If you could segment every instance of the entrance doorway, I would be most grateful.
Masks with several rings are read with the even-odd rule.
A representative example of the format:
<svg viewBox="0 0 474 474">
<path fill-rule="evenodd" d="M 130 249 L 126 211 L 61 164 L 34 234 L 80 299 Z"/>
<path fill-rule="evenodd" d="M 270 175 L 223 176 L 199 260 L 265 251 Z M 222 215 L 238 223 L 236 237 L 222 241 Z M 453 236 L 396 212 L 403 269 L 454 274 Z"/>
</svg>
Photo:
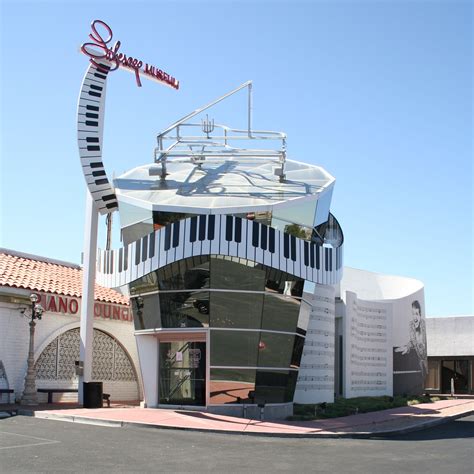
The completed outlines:
<svg viewBox="0 0 474 474">
<path fill-rule="evenodd" d="M 469 380 L 469 360 L 442 360 L 442 393 L 450 393 L 451 389 L 451 379 L 454 379 L 454 387 L 455 393 L 467 393 L 469 388 L 468 382 Z"/>
<path fill-rule="evenodd" d="M 159 404 L 174 405 L 181 405 L 206 406 L 206 342 L 200 341 L 192 341 L 184 339 L 169 341 L 159 341 Z"/>
</svg>

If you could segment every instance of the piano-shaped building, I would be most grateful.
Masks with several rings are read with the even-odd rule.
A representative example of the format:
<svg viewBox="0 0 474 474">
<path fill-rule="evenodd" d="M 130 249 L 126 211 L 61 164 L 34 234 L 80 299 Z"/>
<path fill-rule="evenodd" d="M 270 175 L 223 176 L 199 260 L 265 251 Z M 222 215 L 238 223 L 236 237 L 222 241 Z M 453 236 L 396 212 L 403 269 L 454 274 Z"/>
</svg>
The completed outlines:
<svg viewBox="0 0 474 474">
<path fill-rule="evenodd" d="M 85 177 L 98 211 L 104 214 L 119 209 L 123 248 L 97 252 L 97 283 L 112 288 L 127 287 L 131 298 L 145 403 L 147 407 L 198 406 L 213 412 L 256 417 L 265 404 L 265 417 L 282 417 L 292 413 L 293 403 L 332 402 L 336 394 L 347 396 L 393 394 L 392 378 L 391 309 L 382 303 L 364 302 L 348 291 L 340 294 L 343 265 L 343 232 L 330 208 L 335 179 L 321 167 L 287 159 L 286 134 L 251 129 L 251 82 L 245 84 L 179 120 L 158 135 L 153 163 L 130 170 L 110 183 L 105 174 L 101 156 L 106 69 L 89 66 L 79 100 L 79 147 Z M 216 123 L 202 113 L 241 89 L 248 88 L 248 128 L 234 129 Z M 386 327 L 385 333 L 371 338 L 371 328 Z M 344 320 L 336 323 L 336 311 Z M 378 368 L 368 371 L 367 367 L 376 364 Z"/>
</svg>

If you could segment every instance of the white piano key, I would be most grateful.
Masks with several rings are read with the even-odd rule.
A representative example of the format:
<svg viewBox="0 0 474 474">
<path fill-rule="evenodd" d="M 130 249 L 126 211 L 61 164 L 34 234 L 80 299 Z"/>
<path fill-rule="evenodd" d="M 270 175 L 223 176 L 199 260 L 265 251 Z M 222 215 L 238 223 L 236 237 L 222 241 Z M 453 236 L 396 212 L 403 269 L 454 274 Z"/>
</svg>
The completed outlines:
<svg viewBox="0 0 474 474">
<path fill-rule="evenodd" d="M 217 215 L 215 217 L 215 223 L 214 238 L 210 243 L 210 253 L 214 255 L 215 255 L 219 254 L 220 244 L 220 236 L 222 232 L 221 221 L 221 216 Z"/>
<path fill-rule="evenodd" d="M 183 258 L 187 258 L 191 257 L 193 253 L 192 254 L 193 247 L 192 245 L 190 236 L 191 236 L 190 232 L 191 228 L 191 220 L 192 219 L 188 218 L 184 227 L 184 232 L 183 253 Z"/>
<path fill-rule="evenodd" d="M 220 224 L 221 228 L 220 237 L 220 255 L 223 255 L 228 256 L 229 254 L 229 243 L 226 239 L 226 215 L 221 215 L 220 218 Z"/>
<path fill-rule="evenodd" d="M 159 261 L 158 268 L 162 268 L 167 265 L 166 264 L 166 251 L 164 250 L 165 238 L 165 228 L 163 227 L 156 232 L 159 233 L 159 249 L 158 247 Z"/>
<path fill-rule="evenodd" d="M 186 221 L 188 220 L 181 220 L 179 223 L 180 229 L 179 236 L 179 240 L 178 247 L 176 247 L 175 252 L 175 261 L 183 260 L 184 256 L 184 251 L 185 235 Z"/>
</svg>

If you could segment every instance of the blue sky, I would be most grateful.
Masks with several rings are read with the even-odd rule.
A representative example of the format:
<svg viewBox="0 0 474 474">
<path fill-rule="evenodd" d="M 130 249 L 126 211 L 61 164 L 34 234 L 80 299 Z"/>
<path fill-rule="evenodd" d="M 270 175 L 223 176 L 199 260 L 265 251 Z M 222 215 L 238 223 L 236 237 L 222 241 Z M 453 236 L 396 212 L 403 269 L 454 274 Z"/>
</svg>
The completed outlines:
<svg viewBox="0 0 474 474">
<path fill-rule="evenodd" d="M 77 95 L 88 60 L 77 51 L 89 33 L 92 19 L 106 20 L 126 53 L 162 67 L 182 82 L 179 92 L 145 80 L 141 89 L 136 87 L 133 75 L 119 70 L 108 80 L 104 159 L 108 172 L 120 172 L 151 161 L 157 133 L 175 120 L 251 78 L 254 82 L 254 128 L 286 131 L 290 158 L 321 165 L 337 178 L 332 208 L 345 232 L 345 265 L 377 272 L 410 276 L 424 281 L 427 315 L 474 314 L 473 300 L 472 83 L 472 3 L 468 1 L 360 1 L 151 2 L 27 2 L 3 0 L 1 4 L 1 209 L 0 246 L 79 263 L 83 244 L 85 186 L 78 158 L 75 123 Z M 215 118 L 232 126 L 245 125 L 243 97 L 234 97 L 225 108 L 216 109 Z"/>
</svg>

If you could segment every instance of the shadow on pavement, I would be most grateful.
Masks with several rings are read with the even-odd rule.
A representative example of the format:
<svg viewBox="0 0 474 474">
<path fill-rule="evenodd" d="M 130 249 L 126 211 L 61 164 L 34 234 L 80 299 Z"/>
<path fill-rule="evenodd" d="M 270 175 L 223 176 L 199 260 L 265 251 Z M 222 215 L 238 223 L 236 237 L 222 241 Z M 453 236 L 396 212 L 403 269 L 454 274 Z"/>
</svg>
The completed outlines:
<svg viewBox="0 0 474 474">
<path fill-rule="evenodd" d="M 451 422 L 423 430 L 410 433 L 396 435 L 375 437 L 371 439 L 400 441 L 428 441 L 442 439 L 459 439 L 474 438 L 474 415 L 470 415 L 470 416 L 451 421 Z"/>
</svg>

